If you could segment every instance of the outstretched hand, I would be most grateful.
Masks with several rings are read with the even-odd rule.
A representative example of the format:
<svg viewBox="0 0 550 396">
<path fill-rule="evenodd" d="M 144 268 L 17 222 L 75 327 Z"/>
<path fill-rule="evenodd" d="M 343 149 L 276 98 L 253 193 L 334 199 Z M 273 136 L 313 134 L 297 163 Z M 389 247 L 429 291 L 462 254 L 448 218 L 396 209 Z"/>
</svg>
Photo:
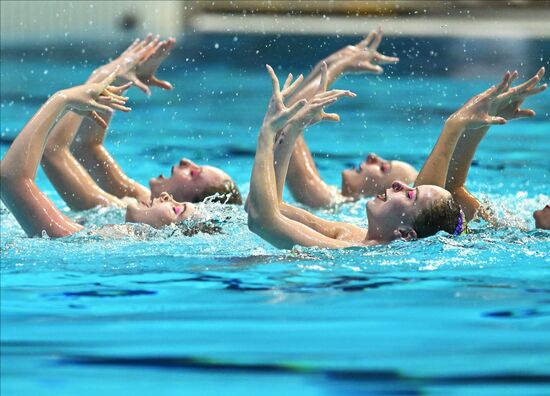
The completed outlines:
<svg viewBox="0 0 550 396">
<path fill-rule="evenodd" d="M 171 37 L 166 40 L 159 42 L 143 61 L 138 64 L 136 69 L 137 83 L 134 81 L 135 84 L 146 93 L 150 93 L 148 86 L 156 86 L 165 89 L 170 90 L 174 87 L 167 81 L 158 79 L 155 75 L 158 69 L 165 59 L 169 56 L 172 49 L 176 42 L 175 38 Z"/>
<path fill-rule="evenodd" d="M 348 90 L 340 90 L 336 89 L 327 91 L 328 83 L 328 71 L 327 64 L 323 61 L 321 68 L 321 79 L 316 93 L 288 122 L 293 124 L 297 124 L 301 127 L 305 127 L 307 125 L 313 125 L 323 120 L 334 121 L 339 121 L 340 119 L 339 115 L 335 113 L 326 113 L 323 108 L 334 103 L 342 96 L 355 97 L 356 94 Z"/>
<path fill-rule="evenodd" d="M 274 134 L 307 103 L 307 100 L 303 99 L 288 107 L 284 104 L 284 100 L 290 96 L 296 89 L 303 79 L 302 74 L 293 82 L 293 75 L 290 73 L 287 78 L 281 91 L 279 81 L 274 71 L 270 65 L 265 65 L 272 81 L 272 96 L 269 103 L 263 123 L 263 127 Z"/>
<path fill-rule="evenodd" d="M 150 33 L 144 40 L 137 39 L 118 57 L 106 65 L 96 70 L 88 82 L 97 82 L 101 80 L 108 74 L 118 67 L 116 81 L 124 83 L 130 82 L 149 96 L 151 93 L 150 86 L 157 86 L 164 89 L 172 89 L 172 85 L 167 81 L 158 79 L 155 74 L 162 63 L 169 55 L 176 41 L 173 37 L 161 42 L 158 34 L 154 39 Z"/>
<path fill-rule="evenodd" d="M 150 91 L 144 82 L 140 81 L 137 75 L 137 69 L 140 63 L 146 62 L 153 54 L 159 42 L 160 36 L 157 35 L 153 40 L 151 34 L 148 34 L 144 40 L 137 39 L 117 58 L 111 62 L 111 66 L 119 67 L 117 75 L 116 74 L 117 80 L 124 82 L 131 82 L 144 92 L 150 95 Z"/>
<path fill-rule="evenodd" d="M 500 125 L 504 124 L 509 120 L 524 117 L 530 117 L 535 115 L 533 110 L 523 110 L 519 108 L 527 97 L 537 94 L 545 90 L 548 85 L 536 86 L 544 74 L 544 68 L 541 68 L 535 76 L 521 85 L 511 88 L 511 85 L 518 75 L 517 71 L 512 73 L 506 72 L 503 79 L 499 84 L 472 98 L 459 110 L 449 117 L 449 121 L 457 121 L 466 128 L 471 129 L 476 129 L 492 125 Z"/>
<path fill-rule="evenodd" d="M 531 109 L 520 109 L 521 106 L 527 97 L 541 93 L 547 88 L 547 84 L 538 85 L 545 73 L 545 68 L 541 67 L 535 75 L 531 79 L 521 84 L 511 88 L 509 88 L 518 75 L 518 71 L 514 71 L 511 75 L 507 85 L 508 89 L 497 97 L 495 109 L 489 112 L 492 115 L 496 115 L 504 118 L 508 120 L 535 116 L 535 112 Z"/>
<path fill-rule="evenodd" d="M 383 72 L 382 64 L 393 64 L 398 62 L 400 58 L 383 55 L 377 51 L 383 37 L 383 32 L 381 26 L 379 28 L 370 32 L 367 37 L 355 45 L 349 45 L 327 58 L 328 63 L 336 62 L 341 63 L 344 67 L 344 71 L 350 73 L 372 73 L 379 74 Z"/>
<path fill-rule="evenodd" d="M 457 111 L 449 117 L 448 121 L 455 121 L 459 123 L 464 127 L 470 129 L 478 129 L 490 125 L 501 125 L 506 123 L 506 119 L 502 117 L 492 116 L 488 113 L 495 111 L 497 96 L 506 91 L 511 77 L 511 75 L 508 71 L 499 85 L 491 87 L 482 93 L 473 97 Z"/>
<path fill-rule="evenodd" d="M 116 79 L 119 70 L 118 66 L 111 74 L 101 81 L 96 83 L 89 83 L 64 90 L 60 92 L 60 96 L 64 97 L 67 102 L 67 109 L 84 116 L 91 118 L 103 128 L 107 128 L 107 123 L 99 114 L 104 114 L 108 115 L 112 113 L 114 109 L 120 110 L 126 112 L 131 111 L 131 108 L 125 106 L 128 99 L 127 97 L 119 96 L 132 84 L 130 83 L 117 87 L 109 85 Z"/>
</svg>

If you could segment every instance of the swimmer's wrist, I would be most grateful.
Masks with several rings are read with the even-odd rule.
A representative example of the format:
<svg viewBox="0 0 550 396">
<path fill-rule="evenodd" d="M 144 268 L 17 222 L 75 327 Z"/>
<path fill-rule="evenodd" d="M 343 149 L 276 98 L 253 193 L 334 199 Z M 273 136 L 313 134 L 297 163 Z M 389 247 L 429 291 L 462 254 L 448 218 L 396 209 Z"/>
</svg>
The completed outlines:
<svg viewBox="0 0 550 396">
<path fill-rule="evenodd" d="M 106 64 L 101 66 L 93 71 L 89 78 L 88 77 L 87 83 L 94 83 L 99 82 L 103 80 L 116 70 L 118 66 L 121 66 L 118 73 L 117 72 L 116 78 L 113 84 L 119 83 L 123 83 L 125 81 L 120 81 L 119 77 L 121 74 L 122 65 L 118 58 Z"/>
<path fill-rule="evenodd" d="M 61 90 L 50 96 L 50 97 L 44 104 L 41 109 L 43 109 L 46 113 L 55 116 L 55 122 L 59 121 L 69 109 L 69 104 L 68 97 L 65 90 Z"/>
<path fill-rule="evenodd" d="M 109 62 L 111 63 L 101 66 L 93 71 L 89 78 L 88 77 L 87 83 L 95 83 L 103 80 L 104 79 L 116 69 L 116 64 L 113 63 L 115 62 Z"/>
<path fill-rule="evenodd" d="M 306 125 L 304 125 L 300 119 L 296 119 L 298 120 L 291 120 L 283 127 L 282 132 L 284 135 L 289 136 L 295 138 L 305 129 Z"/>
<path fill-rule="evenodd" d="M 345 74 L 352 69 L 352 65 L 345 59 L 340 60 L 342 61 L 335 62 L 327 67 L 329 81 L 333 81 Z"/>
<path fill-rule="evenodd" d="M 267 144 L 271 143 L 273 146 L 273 141 L 276 134 L 276 130 L 275 132 L 272 127 L 267 125 L 263 125 L 260 130 L 260 132 L 258 136 L 258 144 Z"/>
<path fill-rule="evenodd" d="M 260 129 L 260 135 L 274 135 L 278 132 L 278 128 L 277 130 L 272 123 L 272 120 L 264 120 Z"/>
<path fill-rule="evenodd" d="M 51 105 L 58 106 L 63 110 L 68 108 L 69 106 L 69 95 L 66 90 L 61 90 L 52 95 L 46 103 Z"/>
<path fill-rule="evenodd" d="M 462 118 L 456 117 L 453 113 L 445 122 L 445 126 L 448 128 L 452 129 L 453 131 L 462 132 L 467 129 L 467 126 L 465 120 L 461 119 Z"/>
</svg>

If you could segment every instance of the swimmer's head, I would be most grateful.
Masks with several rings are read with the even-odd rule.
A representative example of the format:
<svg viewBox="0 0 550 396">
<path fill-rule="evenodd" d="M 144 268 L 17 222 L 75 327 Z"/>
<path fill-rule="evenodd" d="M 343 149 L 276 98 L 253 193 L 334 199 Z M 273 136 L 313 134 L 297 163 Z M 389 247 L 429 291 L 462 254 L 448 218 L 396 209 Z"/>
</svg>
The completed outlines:
<svg viewBox="0 0 550 396">
<path fill-rule="evenodd" d="M 341 189 L 343 195 L 357 199 L 362 196 L 372 196 L 383 193 L 391 185 L 394 180 L 401 180 L 408 184 L 414 182 L 418 173 L 410 164 L 400 161 L 388 161 L 380 157 L 373 153 L 370 153 L 365 160 L 356 168 L 342 171 L 342 185 Z"/>
<path fill-rule="evenodd" d="M 533 215 L 535 222 L 536 228 L 548 230 L 550 230 L 550 205 L 547 205 L 542 209 L 534 212 Z"/>
<path fill-rule="evenodd" d="M 397 239 L 410 240 L 430 236 L 442 230 L 452 234 L 459 234 L 465 229 L 466 223 L 460 207 L 454 200 L 448 191 L 438 186 L 424 185 L 412 188 L 403 182 L 395 181 L 386 191 L 367 203 L 367 211 L 369 234 L 370 238 L 388 242 Z"/>
<path fill-rule="evenodd" d="M 242 204 L 242 199 L 238 189 L 229 175 L 217 168 L 209 166 L 199 166 L 188 159 L 181 159 L 178 164 L 171 167 L 171 176 L 167 178 L 162 175 L 156 178 L 152 178 L 149 182 L 152 198 L 159 197 L 161 193 L 166 192 L 173 195 L 176 200 L 183 202 L 201 202 L 207 197 L 217 193 L 225 199 L 220 199 L 221 202 L 233 204 Z"/>
<path fill-rule="evenodd" d="M 158 197 L 153 199 L 151 204 L 140 203 L 129 205 L 126 212 L 126 221 L 133 223 L 144 223 L 156 228 L 161 228 L 169 224 L 182 222 L 192 216 L 195 210 L 194 205 L 188 202 L 178 202 L 169 194 L 164 192 Z"/>
</svg>

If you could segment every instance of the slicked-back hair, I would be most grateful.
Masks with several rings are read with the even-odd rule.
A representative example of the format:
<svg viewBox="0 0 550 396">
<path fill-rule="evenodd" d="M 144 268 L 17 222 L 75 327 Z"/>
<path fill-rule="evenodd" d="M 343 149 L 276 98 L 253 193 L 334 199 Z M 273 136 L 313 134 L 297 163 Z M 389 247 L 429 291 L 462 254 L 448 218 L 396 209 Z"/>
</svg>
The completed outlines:
<svg viewBox="0 0 550 396">
<path fill-rule="evenodd" d="M 452 235 L 455 231 L 461 214 L 461 209 L 459 204 L 452 198 L 436 201 L 431 207 L 420 212 L 413 224 L 413 229 L 416 231 L 418 238 L 424 238 L 435 234 L 439 231 L 444 231 Z"/>
</svg>

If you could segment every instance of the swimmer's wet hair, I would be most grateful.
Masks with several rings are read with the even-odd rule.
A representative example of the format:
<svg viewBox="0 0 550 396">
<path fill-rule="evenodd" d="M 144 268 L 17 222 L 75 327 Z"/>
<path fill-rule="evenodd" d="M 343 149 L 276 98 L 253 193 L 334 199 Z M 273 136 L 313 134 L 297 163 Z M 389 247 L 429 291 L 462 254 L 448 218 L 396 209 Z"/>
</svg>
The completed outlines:
<svg viewBox="0 0 550 396">
<path fill-rule="evenodd" d="M 200 202 L 201 201 L 208 197 L 213 197 L 207 201 L 212 202 L 219 202 L 225 204 L 231 204 L 242 205 L 243 201 L 239 190 L 235 184 L 232 180 L 226 180 L 220 185 L 211 186 L 204 189 L 200 195 L 196 197 L 196 201 Z"/>
<path fill-rule="evenodd" d="M 415 231 L 416 231 L 418 238 L 424 238 L 435 234 L 439 231 L 444 231 L 452 235 L 458 235 L 466 229 L 466 224 L 463 213 L 459 204 L 454 199 L 448 198 L 437 202 L 429 208 L 422 210 L 416 218 L 412 226 Z M 460 229 L 457 233 L 457 226 L 460 222 Z"/>
</svg>

